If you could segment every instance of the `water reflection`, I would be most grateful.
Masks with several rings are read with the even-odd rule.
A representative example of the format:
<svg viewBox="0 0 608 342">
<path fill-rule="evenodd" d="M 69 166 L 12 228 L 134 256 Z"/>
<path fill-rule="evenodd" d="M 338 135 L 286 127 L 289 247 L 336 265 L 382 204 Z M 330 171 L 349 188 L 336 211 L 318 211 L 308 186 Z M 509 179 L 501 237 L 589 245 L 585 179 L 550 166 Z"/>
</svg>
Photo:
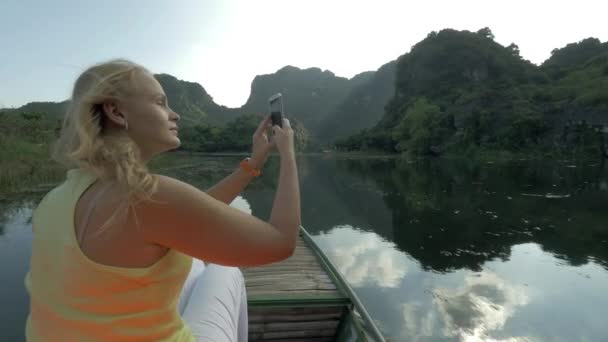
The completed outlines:
<svg viewBox="0 0 608 342">
<path fill-rule="evenodd" d="M 299 156 L 303 224 L 354 288 L 384 333 L 394 341 L 602 341 L 608 334 L 604 319 L 608 312 L 608 212 L 604 209 L 608 199 L 608 167 L 602 163 L 544 162 L 482 163 L 463 160 L 425 160 L 409 161 L 392 158 L 320 158 L 316 156 Z M 7 278 L 0 302 L 9 304 L 0 314 L 2 321 L 17 328 L 7 333 L 20 339 L 28 301 L 22 282 L 28 263 L 31 209 L 42 195 L 29 198 L 16 198 L 0 204 L 0 262 Z M 261 178 L 255 180 L 231 205 L 266 220 L 270 215 L 278 174 L 278 159 L 273 157 L 269 161 Z M 205 189 L 230 173 L 241 157 L 204 157 L 192 162 L 190 167 L 171 169 L 167 174 Z"/>
<path fill-rule="evenodd" d="M 245 199 L 241 196 L 237 196 L 230 204 L 230 206 L 234 207 L 243 211 L 249 214 L 251 214 L 251 207 L 247 200 Z"/>
<path fill-rule="evenodd" d="M 419 261 L 425 269 L 442 272 L 463 268 L 478 270 L 484 261 L 496 259 L 508 260 L 510 246 L 533 241 L 573 265 L 581 265 L 592 259 L 608 267 L 608 211 L 603 210 L 608 194 L 601 188 L 607 179 L 605 167 L 572 168 L 558 164 L 538 163 L 479 164 L 465 161 L 425 160 L 414 163 L 396 160 L 383 161 L 337 160 L 338 172 L 358 175 L 362 179 L 373 179 L 376 189 L 371 189 L 366 196 L 373 197 L 375 193 L 382 193 L 382 202 L 390 209 L 394 240 L 398 246 Z M 550 194 L 554 196 L 532 197 L 524 194 Z M 570 195 L 556 198 L 556 193 Z"/>
<path fill-rule="evenodd" d="M 607 172 L 605 165 L 576 165 L 560 162 L 477 163 L 464 160 L 422 160 L 411 162 L 396 159 L 302 158 L 298 163 L 307 170 L 309 176 L 301 178 L 303 222 L 359 294 L 383 331 L 393 340 L 488 341 L 600 340 L 608 334 L 608 329 L 599 323 L 608 310 L 608 297 L 601 288 L 608 286 L 607 272 L 608 264 L 608 213 L 602 208 L 608 197 L 606 192 Z M 270 181 L 267 188 L 246 193 L 255 215 L 263 217 L 270 211 L 274 184 Z M 594 307 L 594 301 L 603 303 Z"/>
<path fill-rule="evenodd" d="M 0 322 L 2 322 L 2 329 L 0 329 L 0 341 L 16 341 L 23 340 L 24 323 L 29 309 L 28 298 L 23 282 L 28 267 L 31 248 L 31 221 L 33 202 L 27 198 L 22 198 L 18 201 L 6 202 L 0 202 L 0 269 L 2 273 L 2 291 L 0 291 L 0 300 L 2 304 L 0 312 Z"/>
<path fill-rule="evenodd" d="M 489 333 L 502 330 L 506 322 L 515 312 L 518 307 L 528 304 L 529 298 L 526 293 L 526 286 L 510 284 L 493 272 L 482 272 L 478 274 L 470 274 L 465 276 L 462 286 L 455 288 L 436 288 L 433 292 L 433 302 L 445 325 L 443 332 L 444 336 L 451 337 L 457 337 L 468 340 L 488 340 Z"/>
<path fill-rule="evenodd" d="M 589 340 L 601 340 L 608 332 L 602 324 L 608 302 L 604 289 L 608 286 L 608 275 L 604 268 L 593 263 L 582 266 L 565 266 L 533 243 L 512 246 L 509 260 L 485 261 L 478 272 L 466 269 L 445 273 L 429 272 L 395 245 L 376 234 L 347 226 L 339 226 L 313 237 L 354 288 L 386 336 L 395 341 L 544 341 L 561 340 L 565 341 Z"/>
<path fill-rule="evenodd" d="M 407 266 L 404 253 L 395 250 L 395 244 L 385 240 L 374 233 L 355 230 L 352 226 L 337 226 L 330 231 L 315 236 L 316 242 L 336 264 L 339 270 L 351 286 L 359 287 L 365 285 L 369 285 L 392 288 L 397 287 L 407 272 Z"/>
<path fill-rule="evenodd" d="M 418 264 L 404 253 L 398 250 L 394 244 L 383 239 L 374 233 L 361 231 L 350 226 L 341 226 L 315 236 L 315 240 L 337 266 L 340 272 L 355 289 L 368 305 L 370 310 L 387 335 L 395 340 L 406 340 L 411 341 L 431 339 L 452 340 L 485 341 L 492 340 L 490 334 L 502 331 L 508 319 L 515 314 L 518 308 L 529 303 L 530 299 L 527 285 L 511 283 L 495 271 L 485 270 L 481 272 L 461 272 L 452 277 L 434 278 L 437 276 L 423 271 Z M 411 283 L 424 284 L 412 287 Z M 510 340 L 520 340 L 511 336 Z"/>
</svg>

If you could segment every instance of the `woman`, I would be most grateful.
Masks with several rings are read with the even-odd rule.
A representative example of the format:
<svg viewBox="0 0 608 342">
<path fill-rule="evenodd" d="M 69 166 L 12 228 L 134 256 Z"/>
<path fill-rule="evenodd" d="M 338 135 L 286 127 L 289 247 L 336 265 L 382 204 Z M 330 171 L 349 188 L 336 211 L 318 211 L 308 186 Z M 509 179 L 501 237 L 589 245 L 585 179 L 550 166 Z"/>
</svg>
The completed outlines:
<svg viewBox="0 0 608 342">
<path fill-rule="evenodd" d="M 26 329 L 27 340 L 35 341 L 247 341 L 247 304 L 243 277 L 237 267 L 266 264 L 287 258 L 293 253 L 300 224 L 300 200 L 292 130 L 288 120 L 284 119 L 283 127 L 273 126 L 273 138 L 270 142 L 264 131 L 271 126 L 269 118 L 262 121 L 253 136 L 252 157 L 242 161 L 233 173 L 205 193 L 190 185 L 169 177 L 149 173 L 145 164 L 154 156 L 180 146 L 177 124 L 180 116 L 169 108 L 164 90 L 149 71 L 138 65 L 122 59 L 92 66 L 77 79 L 61 135 L 54 153 L 56 159 L 74 168 L 68 171 L 66 181 L 49 192 L 41 201 L 33 215 L 33 244 L 30 271 L 26 277 L 26 284 L 31 300 Z M 228 205 L 262 169 L 270 151 L 275 145 L 280 155 L 280 176 L 270 219 L 266 222 Z"/>
</svg>

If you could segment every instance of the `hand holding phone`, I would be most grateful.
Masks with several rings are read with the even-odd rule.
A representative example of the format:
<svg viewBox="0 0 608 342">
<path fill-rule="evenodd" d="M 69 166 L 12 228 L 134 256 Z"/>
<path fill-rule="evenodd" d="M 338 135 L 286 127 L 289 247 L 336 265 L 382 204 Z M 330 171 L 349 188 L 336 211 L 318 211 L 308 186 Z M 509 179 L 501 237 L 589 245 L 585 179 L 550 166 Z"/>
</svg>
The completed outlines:
<svg viewBox="0 0 608 342">
<path fill-rule="evenodd" d="M 269 98 L 269 104 L 271 116 L 272 125 L 278 125 L 279 127 L 283 127 L 283 109 L 282 94 L 278 93 Z"/>
</svg>

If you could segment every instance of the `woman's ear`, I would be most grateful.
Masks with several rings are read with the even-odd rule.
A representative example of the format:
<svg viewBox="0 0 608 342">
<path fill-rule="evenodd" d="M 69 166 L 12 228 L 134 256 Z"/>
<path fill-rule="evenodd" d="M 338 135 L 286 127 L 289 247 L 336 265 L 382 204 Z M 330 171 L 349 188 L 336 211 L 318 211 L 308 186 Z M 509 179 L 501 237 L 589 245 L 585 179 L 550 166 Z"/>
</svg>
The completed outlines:
<svg viewBox="0 0 608 342">
<path fill-rule="evenodd" d="M 119 126 L 124 127 L 128 124 L 126 118 L 121 112 L 118 107 L 117 103 L 112 101 L 108 101 L 103 103 L 103 109 L 108 119 L 110 120 Z"/>
</svg>

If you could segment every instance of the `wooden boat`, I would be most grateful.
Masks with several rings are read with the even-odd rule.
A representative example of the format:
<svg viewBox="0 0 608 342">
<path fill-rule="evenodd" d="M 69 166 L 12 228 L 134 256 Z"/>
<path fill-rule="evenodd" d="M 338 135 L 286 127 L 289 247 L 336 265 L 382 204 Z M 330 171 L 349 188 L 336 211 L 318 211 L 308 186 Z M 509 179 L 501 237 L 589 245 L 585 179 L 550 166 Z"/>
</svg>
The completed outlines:
<svg viewBox="0 0 608 342">
<path fill-rule="evenodd" d="M 295 252 L 290 258 L 280 262 L 258 267 L 243 268 L 247 289 L 249 309 L 249 340 L 254 341 L 292 342 L 359 341 L 385 341 L 375 324 L 354 292 L 327 257 L 319 248 L 305 229 L 301 226 L 300 235 Z"/>
</svg>

